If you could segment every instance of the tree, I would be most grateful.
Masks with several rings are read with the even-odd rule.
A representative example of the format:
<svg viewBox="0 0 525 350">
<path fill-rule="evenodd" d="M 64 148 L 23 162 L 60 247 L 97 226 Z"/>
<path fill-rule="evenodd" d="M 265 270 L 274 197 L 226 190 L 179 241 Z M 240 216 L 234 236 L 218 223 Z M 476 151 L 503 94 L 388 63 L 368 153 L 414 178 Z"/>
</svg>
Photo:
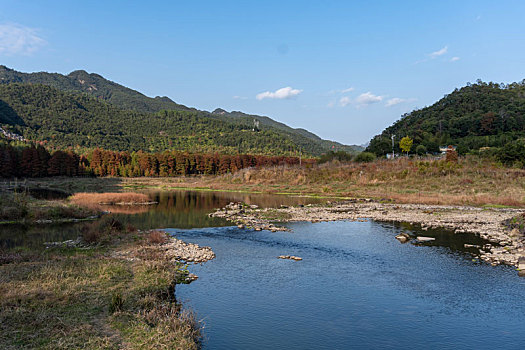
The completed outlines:
<svg viewBox="0 0 525 350">
<path fill-rule="evenodd" d="M 402 150 L 402 151 L 407 153 L 407 157 L 413 144 L 413 140 L 410 137 L 406 136 L 400 140 L 400 147 Z"/>
</svg>

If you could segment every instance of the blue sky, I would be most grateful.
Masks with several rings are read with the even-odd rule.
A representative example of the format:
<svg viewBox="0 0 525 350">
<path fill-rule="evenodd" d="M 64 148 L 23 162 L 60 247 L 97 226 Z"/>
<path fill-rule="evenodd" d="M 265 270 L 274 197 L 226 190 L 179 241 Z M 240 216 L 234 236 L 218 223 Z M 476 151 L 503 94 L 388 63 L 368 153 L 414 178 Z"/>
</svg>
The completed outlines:
<svg viewBox="0 0 525 350">
<path fill-rule="evenodd" d="M 520 81 L 525 78 L 525 1 L 329 1 L 139 1 L 0 1 L 0 63 L 24 72 L 43 71 L 66 73 L 78 69 L 99 73 L 107 78 L 140 91 L 150 96 L 165 95 L 179 103 L 211 111 L 218 107 L 269 116 L 294 127 L 303 127 L 325 138 L 348 144 L 363 144 L 408 111 L 432 104 L 455 88 L 477 80 L 504 82 Z"/>
</svg>

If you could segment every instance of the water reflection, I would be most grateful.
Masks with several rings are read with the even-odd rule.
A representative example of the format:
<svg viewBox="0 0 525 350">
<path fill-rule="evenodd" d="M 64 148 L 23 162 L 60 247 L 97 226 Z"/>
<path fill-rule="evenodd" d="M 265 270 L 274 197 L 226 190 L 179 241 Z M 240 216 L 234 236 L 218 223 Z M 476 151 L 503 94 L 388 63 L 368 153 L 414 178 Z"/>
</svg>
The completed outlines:
<svg viewBox="0 0 525 350">
<path fill-rule="evenodd" d="M 124 224 L 128 224 L 140 229 L 167 228 L 180 228 L 184 229 L 210 227 L 221 227 L 231 225 L 226 220 L 208 217 L 208 214 L 217 208 L 223 207 L 230 202 L 238 201 L 265 207 L 285 205 L 302 205 L 321 202 L 318 198 L 294 197 L 279 195 L 253 194 L 226 192 L 196 191 L 154 191 L 147 193 L 152 201 L 158 203 L 153 205 L 123 206 L 118 205 L 110 206 L 100 206 L 99 209 L 107 211 Z M 61 241 L 78 238 L 79 228 L 86 223 L 64 224 L 16 225 L 0 225 L 0 248 L 9 248 L 25 246 L 33 248 L 42 247 L 44 242 Z M 57 193 L 43 191 L 41 195 L 55 200 Z"/>
</svg>

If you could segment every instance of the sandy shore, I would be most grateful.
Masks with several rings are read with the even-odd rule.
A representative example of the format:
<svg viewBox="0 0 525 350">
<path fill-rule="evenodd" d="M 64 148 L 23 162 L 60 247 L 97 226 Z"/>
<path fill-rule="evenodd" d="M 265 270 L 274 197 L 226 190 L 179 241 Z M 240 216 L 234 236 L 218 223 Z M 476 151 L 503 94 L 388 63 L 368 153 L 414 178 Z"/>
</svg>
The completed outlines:
<svg viewBox="0 0 525 350">
<path fill-rule="evenodd" d="M 524 209 L 479 208 L 475 207 L 404 204 L 387 204 L 366 200 L 353 200 L 344 202 L 328 203 L 324 205 L 272 208 L 261 209 L 254 206 L 248 206 L 237 203 L 231 203 L 227 206 L 216 211 L 210 216 L 225 218 L 243 227 L 259 230 L 283 231 L 285 228 L 277 226 L 273 223 L 284 222 L 307 221 L 313 222 L 343 220 L 355 220 L 370 219 L 378 221 L 397 222 L 405 222 L 421 225 L 423 231 L 432 228 L 444 228 L 457 233 L 466 232 L 473 233 L 490 242 L 480 250 L 480 258 L 494 265 L 503 264 L 518 266 L 518 259 L 525 256 L 525 237 L 516 229 L 510 230 L 504 222 L 513 217 L 525 213 Z"/>
</svg>

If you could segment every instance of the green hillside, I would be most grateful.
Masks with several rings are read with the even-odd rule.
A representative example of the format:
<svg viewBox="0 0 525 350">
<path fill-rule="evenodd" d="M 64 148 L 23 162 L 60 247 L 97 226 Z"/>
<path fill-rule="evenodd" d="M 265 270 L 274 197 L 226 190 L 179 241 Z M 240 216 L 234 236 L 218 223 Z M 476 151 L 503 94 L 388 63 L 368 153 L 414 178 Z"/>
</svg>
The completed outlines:
<svg viewBox="0 0 525 350">
<path fill-rule="evenodd" d="M 423 145 L 428 152 L 437 152 L 440 146 L 452 145 L 457 146 L 458 152 L 462 154 L 485 147 L 502 147 L 520 138 L 525 137 L 525 80 L 519 83 L 505 84 L 486 83 L 479 81 L 475 84 L 470 84 L 447 95 L 431 106 L 406 114 L 399 120 L 372 139 L 367 150 L 381 156 L 392 151 L 391 135 L 396 135 L 397 141 L 404 136 L 408 136 L 415 140 L 412 150 L 416 150 L 419 145 Z M 399 152 L 398 142 L 396 142 L 397 152 Z"/>
<path fill-rule="evenodd" d="M 288 151 L 298 148 L 289 138 L 269 130 L 253 132 L 251 128 L 212 119 L 191 111 L 161 111 L 157 113 L 148 113 L 122 110 L 86 95 L 66 93 L 45 85 L 35 84 L 0 84 L 0 123 L 10 130 L 22 135 L 27 139 L 35 141 L 43 141 L 50 145 L 61 147 L 76 146 L 83 148 L 99 147 L 111 150 L 129 150 L 162 151 L 167 149 L 209 153 L 214 152 L 233 154 L 243 153 L 258 154 L 292 154 Z"/>
<path fill-rule="evenodd" d="M 211 112 L 211 116 L 218 119 L 247 126 L 254 127 L 254 120 L 259 121 L 259 129 L 272 129 L 288 137 L 305 152 L 318 155 L 331 150 L 342 151 L 350 153 L 356 153 L 362 151 L 362 147 L 354 145 L 344 145 L 334 141 L 324 140 L 318 136 L 302 128 L 292 128 L 285 124 L 276 121 L 266 116 L 252 115 L 237 111 L 228 112 L 219 108 Z"/>
<path fill-rule="evenodd" d="M 295 129 L 265 116 L 250 115 L 240 112 L 228 112 L 218 109 L 212 113 L 201 111 L 178 104 L 167 97 L 158 97 L 152 98 L 114 82 L 108 80 L 97 74 L 90 74 L 82 70 L 78 70 L 66 75 L 55 73 L 40 72 L 36 73 L 22 73 L 0 65 L 0 84 L 24 83 L 29 84 L 41 84 L 53 87 L 61 91 L 71 93 L 82 93 L 111 104 L 121 110 L 130 110 L 143 113 L 157 113 L 164 110 L 179 111 L 189 111 L 197 114 L 203 118 L 209 118 L 236 125 L 243 130 L 253 130 L 253 119 L 259 120 L 261 131 L 279 134 L 278 139 L 285 138 L 289 139 L 288 144 L 292 144 L 291 148 L 278 150 L 278 154 L 288 153 L 291 149 L 299 150 L 312 155 L 320 155 L 331 150 L 341 150 L 353 153 L 360 150 L 360 146 L 348 146 L 335 142 L 321 139 L 317 135 L 300 128 Z"/>
</svg>

